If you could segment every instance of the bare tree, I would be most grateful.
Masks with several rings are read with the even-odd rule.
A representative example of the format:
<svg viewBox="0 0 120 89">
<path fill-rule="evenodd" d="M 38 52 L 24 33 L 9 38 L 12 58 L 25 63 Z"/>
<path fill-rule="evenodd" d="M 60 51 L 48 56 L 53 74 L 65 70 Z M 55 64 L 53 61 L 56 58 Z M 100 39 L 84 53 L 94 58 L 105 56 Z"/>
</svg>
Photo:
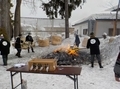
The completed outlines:
<svg viewBox="0 0 120 89">
<path fill-rule="evenodd" d="M 10 7 L 10 0 L 0 0 L 0 35 L 2 33 L 7 40 L 10 40 L 11 36 L 10 32 L 11 34 L 11 31 L 10 26 L 11 28 L 10 23 L 10 17 L 9 13 Z"/>
<path fill-rule="evenodd" d="M 119 8 L 120 4 L 120 0 L 119 0 L 116 12 L 116 17 L 114 25 L 113 36 L 115 36 L 116 35 L 117 27 L 118 15 Z"/>
<path fill-rule="evenodd" d="M 21 26 L 20 13 L 21 4 L 22 0 L 16 0 L 16 6 L 15 10 L 14 23 L 14 37 L 15 37 L 19 34 L 21 33 Z"/>
<path fill-rule="evenodd" d="M 22 1 L 24 5 L 25 5 L 29 4 L 34 12 L 35 10 L 35 6 L 36 8 L 35 4 L 35 0 L 22 0 L 24 1 L 20 0 L 16 0 L 16 6 L 15 10 L 14 23 L 14 30 L 13 34 L 14 32 L 14 37 L 15 37 L 19 34 L 21 33 L 21 17 L 20 19 L 21 15 L 20 17 L 21 11 L 20 13 L 21 7 L 21 5 Z"/>
</svg>

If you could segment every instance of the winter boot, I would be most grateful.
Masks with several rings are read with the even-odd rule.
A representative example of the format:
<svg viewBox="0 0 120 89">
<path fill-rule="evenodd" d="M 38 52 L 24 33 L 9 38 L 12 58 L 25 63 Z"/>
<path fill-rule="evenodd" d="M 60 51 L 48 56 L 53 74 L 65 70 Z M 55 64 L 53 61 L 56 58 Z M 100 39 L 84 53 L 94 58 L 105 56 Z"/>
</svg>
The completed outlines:
<svg viewBox="0 0 120 89">
<path fill-rule="evenodd" d="M 94 62 L 91 62 L 91 66 L 93 69 L 94 65 Z"/>
<path fill-rule="evenodd" d="M 22 58 L 22 57 L 18 51 L 18 58 Z"/>
<path fill-rule="evenodd" d="M 98 62 L 100 68 L 103 68 L 103 65 L 102 67 L 101 62 Z"/>
<path fill-rule="evenodd" d="M 29 46 L 28 48 L 28 54 L 29 52 Z"/>
<path fill-rule="evenodd" d="M 33 48 L 31 47 L 32 52 L 34 52 Z"/>
<path fill-rule="evenodd" d="M 18 54 L 17 52 L 15 56 L 18 56 Z"/>
</svg>

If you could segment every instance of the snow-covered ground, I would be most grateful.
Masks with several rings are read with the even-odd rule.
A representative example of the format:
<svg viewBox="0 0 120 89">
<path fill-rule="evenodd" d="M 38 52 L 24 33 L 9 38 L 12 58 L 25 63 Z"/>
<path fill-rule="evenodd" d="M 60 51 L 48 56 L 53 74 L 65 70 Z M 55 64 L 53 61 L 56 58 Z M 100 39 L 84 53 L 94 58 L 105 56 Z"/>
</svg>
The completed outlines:
<svg viewBox="0 0 120 89">
<path fill-rule="evenodd" d="M 103 59 L 102 63 L 103 61 L 104 68 L 102 69 L 100 69 L 97 63 L 96 63 L 94 68 L 91 68 L 90 65 L 81 65 L 82 68 L 81 75 L 78 76 L 79 80 L 78 79 L 79 85 L 79 89 L 120 89 L 120 82 L 116 82 L 114 78 L 114 74 L 113 70 L 117 55 L 118 55 L 119 49 L 115 48 L 118 47 L 119 44 L 118 43 L 120 43 L 118 37 L 116 37 L 117 41 L 116 39 L 115 42 L 108 45 L 107 43 L 106 46 L 109 50 L 104 52 L 107 54 L 111 54 L 109 55 L 114 54 L 114 56 L 106 57 L 104 58 L 107 58 L 105 62 Z M 22 58 L 18 58 L 15 56 L 16 52 L 16 50 L 15 48 L 11 46 L 11 51 L 9 55 L 8 66 L 4 67 L 3 65 L 2 67 L 2 59 L 0 55 L 0 61 L 0 89 L 11 89 L 11 82 L 10 73 L 7 71 L 5 70 L 11 67 L 15 64 L 19 63 L 23 63 L 27 64 L 29 60 L 34 57 L 40 57 L 40 55 L 46 54 L 53 51 L 55 49 L 60 46 L 67 44 L 73 45 L 74 41 L 74 36 L 72 36 L 69 38 L 64 40 L 62 44 L 60 45 L 55 46 L 51 45 L 48 47 L 34 47 L 35 53 L 28 53 L 27 50 L 22 50 Z M 73 84 L 73 80 L 72 80 L 65 76 L 59 75 L 55 75 L 33 74 L 29 74 L 23 73 L 23 79 L 26 80 L 27 80 L 27 89 L 74 89 Z M 15 75 L 17 76 L 14 76 L 14 80 L 15 84 L 19 83 L 19 75 Z M 21 89 L 21 87 L 16 88 L 19 89 Z M 118 45 L 114 45 L 114 43 L 117 44 L 118 44 Z M 110 53 L 110 50 L 112 50 L 112 52 Z M 106 53 L 107 51 L 109 53 Z"/>
</svg>

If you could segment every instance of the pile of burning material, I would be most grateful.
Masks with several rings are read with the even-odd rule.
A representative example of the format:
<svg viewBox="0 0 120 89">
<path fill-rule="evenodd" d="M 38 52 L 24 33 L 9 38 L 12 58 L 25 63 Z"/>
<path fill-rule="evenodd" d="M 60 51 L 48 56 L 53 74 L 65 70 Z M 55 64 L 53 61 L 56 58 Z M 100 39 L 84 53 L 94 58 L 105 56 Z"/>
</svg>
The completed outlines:
<svg viewBox="0 0 120 89">
<path fill-rule="evenodd" d="M 57 65 L 75 65 L 80 64 L 81 61 L 79 57 L 79 51 L 80 49 L 78 47 L 74 46 L 71 47 L 69 46 L 65 47 L 62 47 L 55 50 L 51 53 L 45 56 L 42 56 L 42 58 L 55 59 L 57 59 Z"/>
</svg>

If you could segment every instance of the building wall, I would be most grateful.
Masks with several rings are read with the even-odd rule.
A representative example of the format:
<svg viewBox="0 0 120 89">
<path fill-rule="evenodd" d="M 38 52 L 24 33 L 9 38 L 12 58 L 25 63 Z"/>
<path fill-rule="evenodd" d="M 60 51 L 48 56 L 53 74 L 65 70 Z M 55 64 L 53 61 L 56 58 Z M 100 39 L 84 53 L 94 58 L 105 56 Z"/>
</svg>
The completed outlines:
<svg viewBox="0 0 120 89">
<path fill-rule="evenodd" d="M 84 36 L 83 31 L 83 29 L 88 29 L 88 22 L 84 22 L 86 23 L 79 24 L 72 27 L 76 30 L 78 30 L 78 34 L 81 36 Z"/>
<path fill-rule="evenodd" d="M 97 37 L 101 37 L 104 32 L 106 32 L 108 35 L 109 31 L 109 28 L 114 28 L 114 22 L 112 21 L 97 21 L 96 31 L 96 35 Z M 117 27 L 118 28 L 120 28 L 120 24 L 119 26 L 120 22 L 116 23 L 118 24 Z"/>
<path fill-rule="evenodd" d="M 102 35 L 105 31 L 108 35 L 109 32 L 109 29 L 112 28 L 114 28 L 114 24 L 113 20 L 111 21 L 105 21 L 101 20 L 100 22 L 100 20 L 95 22 L 95 27 L 93 31 L 94 31 L 96 36 L 98 37 L 102 37 Z M 89 35 L 89 32 L 91 32 L 89 28 L 88 27 L 88 22 L 84 22 L 86 23 L 82 23 L 78 25 L 73 26 L 73 27 L 76 31 L 77 28 L 78 30 L 79 35 L 84 36 L 83 31 L 83 29 L 88 29 L 89 31 L 87 35 Z M 120 30 L 120 21 L 118 21 L 117 24 L 117 28 L 119 28 Z"/>
</svg>

